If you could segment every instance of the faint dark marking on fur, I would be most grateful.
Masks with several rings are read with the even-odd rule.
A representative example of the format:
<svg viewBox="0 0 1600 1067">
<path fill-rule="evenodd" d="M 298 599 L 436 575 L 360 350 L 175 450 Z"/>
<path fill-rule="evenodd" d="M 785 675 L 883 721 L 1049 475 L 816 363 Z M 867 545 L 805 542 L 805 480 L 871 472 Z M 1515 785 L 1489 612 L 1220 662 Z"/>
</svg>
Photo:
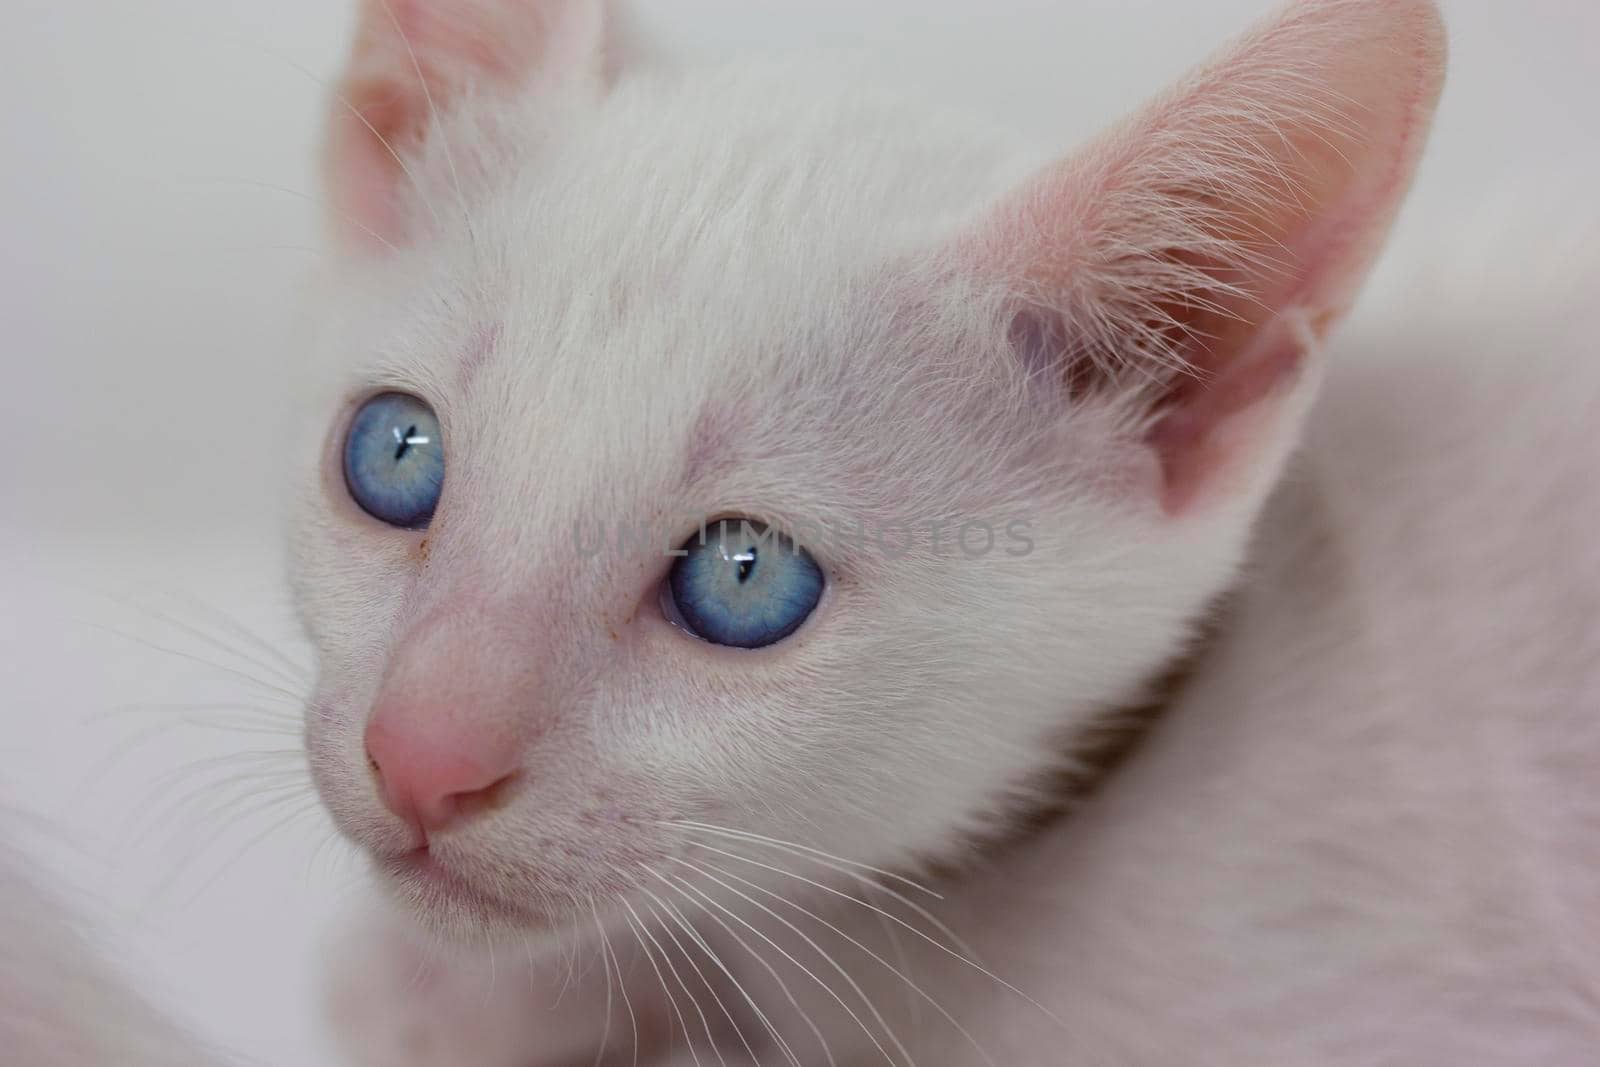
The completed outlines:
<svg viewBox="0 0 1600 1067">
<path fill-rule="evenodd" d="M 1068 817 L 1090 799 L 1138 752 L 1141 744 L 1179 697 L 1226 625 L 1235 593 L 1228 591 L 1215 597 L 1190 645 L 1154 675 L 1144 688 L 1145 698 L 1131 705 L 1106 709 L 1086 723 L 1063 729 L 1055 747 L 1064 757 L 1035 784 L 1017 792 L 1040 797 L 1034 805 L 1013 805 L 994 819 L 989 830 L 970 833 L 940 856 L 928 856 L 898 872 L 922 880 L 958 879 L 977 862 L 1028 839 Z"/>
</svg>

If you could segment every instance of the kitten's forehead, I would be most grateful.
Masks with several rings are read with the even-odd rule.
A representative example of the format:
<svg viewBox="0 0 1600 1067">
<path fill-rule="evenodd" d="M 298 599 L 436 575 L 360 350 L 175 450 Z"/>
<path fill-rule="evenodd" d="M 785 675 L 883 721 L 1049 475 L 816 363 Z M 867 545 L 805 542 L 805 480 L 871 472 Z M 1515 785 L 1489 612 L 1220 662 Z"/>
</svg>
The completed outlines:
<svg viewBox="0 0 1600 1067">
<path fill-rule="evenodd" d="M 768 338 L 813 322 L 853 294 L 862 280 L 903 255 L 926 250 L 983 203 L 997 176 L 995 139 L 911 122 L 897 100 L 860 93 L 847 97 L 809 78 L 799 87 L 781 73 L 731 69 L 716 77 L 627 79 L 606 97 L 525 101 L 527 134 L 491 169 L 470 213 L 470 226 L 450 228 L 452 269 L 472 279 L 463 286 L 500 294 L 508 317 L 527 312 L 526 328 L 572 338 L 591 330 L 635 332 L 584 356 L 623 376 L 641 360 L 630 344 L 677 342 L 694 364 L 760 362 Z"/>
<path fill-rule="evenodd" d="M 881 331 L 891 316 L 896 264 L 932 247 L 995 179 L 990 166 L 975 166 L 972 132 L 910 131 L 894 102 L 798 93 L 785 77 L 731 72 L 707 80 L 625 82 L 603 100 L 529 101 L 528 136 L 472 197 L 468 223 L 416 252 L 430 261 L 416 291 L 395 293 L 416 351 L 404 362 L 443 416 L 451 442 L 451 505 L 499 509 L 520 501 L 542 522 L 562 527 L 598 510 L 614 515 L 640 510 L 793 493 L 761 454 L 803 456 L 830 427 L 790 418 L 797 383 L 831 381 L 835 398 L 856 373 L 882 373 Z M 743 461 L 735 471 L 725 458 L 736 448 Z"/>
<path fill-rule="evenodd" d="M 648 292 L 737 291 L 748 284 L 806 290 L 812 282 L 872 263 L 947 230 L 953 216 L 976 209 L 1001 153 L 993 138 L 931 125 L 896 99 L 857 90 L 849 95 L 818 81 L 814 70 L 799 83 L 780 72 L 732 67 L 720 73 L 679 79 L 645 76 L 624 81 L 603 98 L 526 102 L 543 123 L 540 136 L 524 139 L 493 179 L 496 189 L 483 211 L 515 243 L 507 255 L 568 268 L 588 282 L 608 277 L 632 278 Z"/>
</svg>

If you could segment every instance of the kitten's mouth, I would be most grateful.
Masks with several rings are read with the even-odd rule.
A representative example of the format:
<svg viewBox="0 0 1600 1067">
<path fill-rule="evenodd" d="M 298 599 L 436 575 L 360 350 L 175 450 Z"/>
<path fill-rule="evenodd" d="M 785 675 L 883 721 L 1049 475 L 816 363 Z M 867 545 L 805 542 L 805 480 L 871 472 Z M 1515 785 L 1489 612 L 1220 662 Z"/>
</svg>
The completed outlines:
<svg viewBox="0 0 1600 1067">
<path fill-rule="evenodd" d="M 508 921 L 523 925 L 536 921 L 538 916 L 529 909 L 517 906 L 484 891 L 433 853 L 426 845 L 402 854 L 381 858 L 378 866 L 406 899 L 425 912 L 440 913 L 484 921 Z"/>
</svg>

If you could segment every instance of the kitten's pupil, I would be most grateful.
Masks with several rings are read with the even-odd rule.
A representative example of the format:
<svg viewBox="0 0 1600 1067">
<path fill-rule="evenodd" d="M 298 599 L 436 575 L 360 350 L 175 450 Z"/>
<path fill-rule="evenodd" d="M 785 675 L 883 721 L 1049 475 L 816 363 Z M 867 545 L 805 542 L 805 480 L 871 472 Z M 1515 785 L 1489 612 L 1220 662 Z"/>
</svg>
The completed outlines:
<svg viewBox="0 0 1600 1067">
<path fill-rule="evenodd" d="M 756 549 L 752 547 L 733 558 L 739 563 L 735 578 L 741 585 L 745 583 L 754 570 L 756 562 Z"/>
<path fill-rule="evenodd" d="M 427 443 L 428 438 L 417 438 L 417 426 L 413 423 L 403 433 L 397 428 L 393 431 L 398 445 L 393 459 L 399 461 L 413 443 Z"/>
</svg>

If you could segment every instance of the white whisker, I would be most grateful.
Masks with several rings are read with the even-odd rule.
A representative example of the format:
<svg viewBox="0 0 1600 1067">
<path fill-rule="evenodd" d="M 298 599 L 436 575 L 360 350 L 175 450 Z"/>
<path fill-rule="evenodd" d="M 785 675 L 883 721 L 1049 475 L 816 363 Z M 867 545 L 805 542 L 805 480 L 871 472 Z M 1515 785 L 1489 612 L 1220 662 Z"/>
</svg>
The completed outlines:
<svg viewBox="0 0 1600 1067">
<path fill-rule="evenodd" d="M 273 658 L 302 683 L 310 679 L 312 669 L 305 663 L 295 660 L 275 644 L 252 629 L 238 618 L 221 607 L 203 600 L 191 592 L 185 592 L 181 597 L 198 610 L 205 612 L 240 638 L 254 645 Z"/>
<path fill-rule="evenodd" d="M 908 989 L 930 1005 L 963 1036 L 985 1062 L 994 1067 L 994 1061 L 962 1024 L 938 1001 L 919 986 L 901 970 L 892 965 L 875 951 L 828 920 L 799 904 L 752 881 L 708 862 L 705 867 L 719 872 L 759 893 L 769 897 L 798 911 L 827 928 L 863 952 L 902 981 Z"/>
<path fill-rule="evenodd" d="M 714 922 L 768 973 L 790 1004 L 815 1036 L 831 1067 L 836 1067 L 831 1051 L 820 1029 L 804 1010 L 774 967 L 718 916 L 661 872 L 649 868 L 649 873 L 681 897 L 694 904 Z M 785 1039 L 750 995 L 715 953 L 710 953 L 712 960 L 734 984 L 793 1067 L 802 1066 Z"/>
<path fill-rule="evenodd" d="M 611 964 L 607 952 L 604 931 L 599 921 L 592 895 L 589 900 L 589 909 L 600 938 L 600 961 L 604 970 L 606 985 L 606 1000 L 603 1030 L 595 1058 L 593 1067 L 600 1067 L 607 1048 L 611 1029 L 614 993 Z"/>
<path fill-rule="evenodd" d="M 252 814 L 259 815 L 282 808 L 292 801 L 300 798 L 304 802 L 248 839 L 190 896 L 189 904 L 196 900 L 208 889 L 224 876 L 231 867 L 269 836 L 280 831 L 290 823 L 316 810 L 314 803 L 307 798 L 288 795 L 271 801 Z M 196 856 L 248 816 L 241 816 L 216 829 L 193 850 Z M 188 866 L 187 862 L 175 865 L 152 895 L 158 899 L 166 894 Z"/>
<path fill-rule="evenodd" d="M 439 223 L 439 217 L 422 184 L 407 162 L 391 143 L 344 94 L 308 68 L 288 57 L 255 41 L 246 41 L 255 49 L 289 66 L 332 95 L 335 101 L 366 128 L 395 162 L 416 192 L 435 223 Z M 392 251 L 398 251 L 394 245 L 352 217 L 339 212 L 345 219 L 376 239 Z"/>
<path fill-rule="evenodd" d="M 192 719 L 186 716 L 137 731 L 121 739 L 82 773 L 82 790 L 86 793 L 135 752 L 154 741 L 186 726 L 204 730 L 219 730 L 234 733 L 284 737 L 299 736 L 287 730 L 250 728 Z M 264 762 L 290 764 L 289 758 L 280 754 L 285 750 L 262 750 L 230 754 L 226 759 L 229 764 Z M 201 768 L 195 763 L 189 763 L 175 771 L 164 774 L 157 782 L 166 781 L 174 773 L 183 773 L 178 782 L 170 782 L 157 793 L 146 798 L 145 804 L 153 804 L 170 786 L 174 786 Z"/>
<path fill-rule="evenodd" d="M 134 702 L 122 704 L 85 716 L 85 721 L 91 723 L 105 722 L 120 716 L 146 716 L 158 714 L 178 715 L 216 711 L 240 713 L 240 720 L 249 722 L 253 720 L 287 729 L 299 726 L 299 701 L 281 707 L 273 707 L 261 704 L 240 702 Z"/>
<path fill-rule="evenodd" d="M 279 663 L 259 658 L 208 632 L 169 613 L 144 605 L 138 605 L 137 609 L 152 619 L 189 635 L 217 650 L 264 672 L 288 686 L 304 686 L 307 680 L 305 672 L 299 669 L 291 670 Z"/>
<path fill-rule="evenodd" d="M 944 899 L 938 892 L 916 881 L 898 873 L 835 855 L 814 847 L 770 837 L 748 831 L 740 830 L 687 820 L 667 820 L 665 825 L 691 829 L 713 834 L 762 843 L 790 851 L 804 853 L 899 882 L 938 900 Z"/>
<path fill-rule="evenodd" d="M 492 1000 L 496 985 L 498 972 L 497 959 L 493 934 L 486 931 L 485 940 L 489 965 L 489 979 L 483 1001 L 483 1007 L 487 1009 Z"/>
<path fill-rule="evenodd" d="M 619 991 L 629 1018 L 632 1035 L 633 1067 L 638 1067 L 639 1045 L 639 1035 L 636 1016 L 627 989 L 626 980 L 597 911 L 591 898 L 591 914 L 597 931 L 601 939 L 602 947 L 608 958 L 616 976 Z"/>
<path fill-rule="evenodd" d="M 574 943 L 570 955 L 567 951 L 561 929 L 559 925 L 553 928 L 552 932 L 556 940 L 558 953 L 564 959 L 566 966 L 562 984 L 554 1001 L 551 1005 L 552 1011 L 559 1007 L 565 995 L 575 980 L 575 961 L 577 949 L 577 933 L 574 929 Z"/>
<path fill-rule="evenodd" d="M 355 217 L 326 203 L 323 199 L 284 185 L 252 179 L 221 177 L 212 177 L 194 180 L 219 185 L 238 185 L 274 191 L 306 201 L 332 213 L 384 246 L 390 251 L 398 253 L 399 249 L 380 234 Z"/>
<path fill-rule="evenodd" d="M 648 931 L 641 931 L 642 922 L 633 908 L 626 900 L 618 900 L 630 915 L 623 918 L 632 931 L 646 959 L 657 978 L 663 992 L 683 1033 L 691 1055 L 697 1067 L 701 1067 L 699 1058 L 682 1012 L 650 950 L 645 941 Z M 652 935 L 649 940 L 654 944 L 654 939 Z"/>
<path fill-rule="evenodd" d="M 209 660 L 194 654 L 167 647 L 108 625 L 89 621 L 87 625 L 149 649 L 191 661 L 234 677 L 260 689 L 278 694 L 296 702 L 303 700 L 303 694 L 274 683 L 256 677 L 236 668 Z"/>
<path fill-rule="evenodd" d="M 162 809 L 141 828 L 138 812 L 131 813 L 121 832 L 131 849 L 141 847 L 158 828 L 165 826 L 181 812 L 200 807 L 190 802 L 225 790 L 229 791 L 207 805 L 201 813 L 202 818 L 215 820 L 220 818 L 223 826 L 230 826 L 241 818 L 272 806 L 279 799 L 298 796 L 308 797 L 307 782 L 299 774 L 246 772 L 204 782 Z M 260 805 L 252 810 L 251 804 Z"/>
<path fill-rule="evenodd" d="M 760 1060 L 732 1013 L 727 1007 L 711 982 L 705 975 L 688 950 L 684 947 L 670 927 L 662 922 L 662 931 L 669 937 L 699 978 L 729 1023 L 752 1060 L 759 1065 Z M 653 903 L 652 912 L 656 906 L 682 929 L 691 942 L 715 961 L 715 954 L 706 943 L 695 934 L 682 915 L 674 907 L 650 890 L 639 886 L 639 890 Z"/>
<path fill-rule="evenodd" d="M 876 912 L 1013 993 L 1037 1009 L 1058 1025 L 1065 1028 L 1066 1024 L 1053 1012 L 1027 993 L 961 953 L 953 949 L 897 916 L 861 899 L 806 877 L 736 854 L 700 845 L 701 847 L 738 861 L 747 863 L 802 882 Z M 893 892 L 885 887 L 878 887 L 885 892 Z"/>
<path fill-rule="evenodd" d="M 810 857 L 810 861 L 840 873 L 866 887 L 880 891 L 906 906 L 950 940 L 958 951 L 969 958 L 975 958 L 978 954 L 941 920 L 925 908 L 893 889 L 856 872 L 835 866 L 826 860 Z M 695 842 L 695 847 L 742 862 L 761 867 L 808 884 L 843 898 L 866 904 L 857 898 L 838 889 L 786 869 L 765 864 L 750 857 L 731 852 L 700 842 Z M 786 851 L 786 847 L 772 842 L 771 847 Z"/>
<path fill-rule="evenodd" d="M 892 1067 L 895 1067 L 895 1060 L 883 1046 L 877 1037 L 849 1004 L 827 983 L 767 935 L 696 886 L 680 878 L 679 882 L 711 905 L 749 930 L 774 949 L 828 994 L 856 1023 Z M 700 869 L 684 861 L 679 861 L 697 873 L 704 874 Z M 818 948 L 819 953 L 831 962 L 830 958 Z"/>
<path fill-rule="evenodd" d="M 909 958 L 897 929 L 881 913 L 875 917 L 890 946 L 902 971 L 910 972 Z M 920 999 L 907 990 L 907 1005 L 910 1013 L 913 1030 L 920 1032 L 922 1024 Z M 866 891 L 870 895 L 875 889 L 869 886 Z"/>
<path fill-rule="evenodd" d="M 723 1067 L 727 1067 L 727 1063 L 718 1047 L 718 1043 L 703 1010 L 674 965 L 664 947 L 646 927 L 646 932 L 656 946 L 661 950 L 663 961 L 692 1005 L 702 1024 L 709 1046 Z M 687 961 L 692 962 L 670 931 L 658 912 L 648 903 L 642 904 L 661 925 L 662 932 L 668 936 L 683 955 Z"/>
<path fill-rule="evenodd" d="M 303 763 L 286 755 L 284 750 L 231 753 L 191 761 L 158 777 L 154 789 L 139 806 L 130 810 L 122 832 L 124 836 L 134 834 L 136 824 L 143 820 L 151 827 L 162 825 L 179 812 L 195 808 L 194 802 L 209 792 L 232 787 L 255 787 L 255 792 L 266 795 L 293 788 L 308 792 L 311 784 L 309 772 Z M 221 768 L 238 769 L 235 773 L 203 780 L 161 806 L 170 793 L 209 771 Z M 216 814 L 224 805 L 220 801 L 210 807 L 208 814 Z M 154 817 L 144 820 L 144 815 L 152 809 Z M 139 834 L 134 841 L 143 840 Z"/>
</svg>

